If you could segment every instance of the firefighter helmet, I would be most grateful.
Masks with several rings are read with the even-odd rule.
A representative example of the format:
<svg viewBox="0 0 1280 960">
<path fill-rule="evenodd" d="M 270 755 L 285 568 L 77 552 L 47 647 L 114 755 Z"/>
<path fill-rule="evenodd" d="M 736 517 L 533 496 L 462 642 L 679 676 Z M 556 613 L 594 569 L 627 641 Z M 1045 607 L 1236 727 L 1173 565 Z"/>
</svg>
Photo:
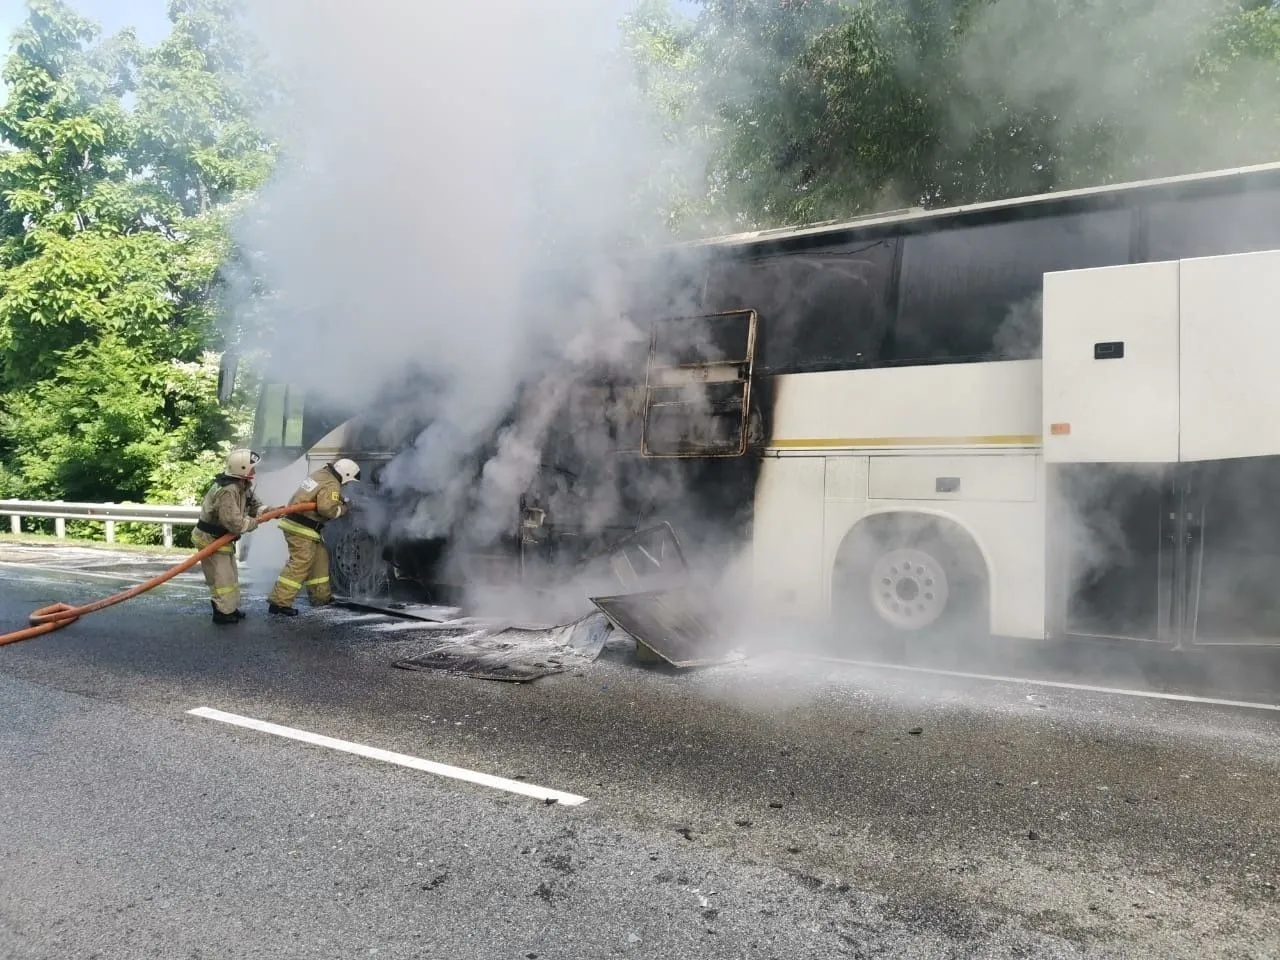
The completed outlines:
<svg viewBox="0 0 1280 960">
<path fill-rule="evenodd" d="M 360 479 L 360 469 L 358 464 L 352 460 L 347 458 L 342 458 L 332 463 L 332 468 L 339 478 L 342 484 L 346 484 Z"/>
<path fill-rule="evenodd" d="M 228 454 L 224 472 L 228 476 L 244 479 L 253 479 L 256 464 L 261 458 L 256 452 L 247 449 L 235 449 Z"/>
</svg>

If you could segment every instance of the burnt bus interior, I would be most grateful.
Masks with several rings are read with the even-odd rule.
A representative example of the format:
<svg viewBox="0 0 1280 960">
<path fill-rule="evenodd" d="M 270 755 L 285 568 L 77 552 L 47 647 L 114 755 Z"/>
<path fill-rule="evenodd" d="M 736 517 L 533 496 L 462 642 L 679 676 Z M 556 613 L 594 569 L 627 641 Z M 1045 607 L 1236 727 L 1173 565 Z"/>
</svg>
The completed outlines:
<svg viewBox="0 0 1280 960">
<path fill-rule="evenodd" d="M 657 523 L 700 533 L 683 541 L 692 556 L 712 529 L 728 540 L 748 534 L 761 452 L 770 434 L 771 377 L 789 373 L 1032 358 L 1040 356 L 1042 276 L 1045 272 L 1280 248 L 1280 171 L 1263 170 L 1183 183 L 1142 185 L 1122 191 L 844 226 L 670 251 L 642 272 L 630 320 L 649 336 L 610 364 L 576 372 L 576 388 L 546 440 L 541 471 L 523 499 L 520 526 L 489 555 L 503 573 L 572 566 Z M 1050 630 L 1059 634 L 1101 638 L 1132 638 L 1169 644 L 1266 643 L 1280 637 L 1280 608 L 1273 586 L 1280 571 L 1280 457 L 1163 467 L 1077 465 L 1050 467 Z M 443 596 L 444 543 L 391 545 L 384 555 L 415 588 Z M 284 445 L 300 453 L 308 436 L 322 435 L 309 406 L 297 427 L 282 412 Z M 604 491 L 617 493 L 603 520 Z M 912 400 L 946 404 L 941 397 Z"/>
</svg>

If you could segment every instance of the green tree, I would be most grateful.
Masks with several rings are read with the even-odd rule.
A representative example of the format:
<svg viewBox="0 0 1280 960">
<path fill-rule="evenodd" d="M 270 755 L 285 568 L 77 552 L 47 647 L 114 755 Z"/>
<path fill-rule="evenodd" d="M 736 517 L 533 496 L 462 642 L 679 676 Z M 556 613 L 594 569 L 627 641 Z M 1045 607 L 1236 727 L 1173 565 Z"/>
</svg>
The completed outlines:
<svg viewBox="0 0 1280 960">
<path fill-rule="evenodd" d="M 681 207 L 685 228 L 769 226 L 844 217 L 893 206 L 939 206 L 1274 159 L 1280 149 L 1280 5 L 1254 0 L 871 0 L 845 4 L 815 0 L 703 0 L 696 21 L 683 21 L 652 0 L 645 17 L 629 23 L 641 83 L 685 129 L 675 135 L 707 157 L 706 203 Z M 671 90 L 679 91 L 678 111 L 669 108 Z"/>
<path fill-rule="evenodd" d="M 0 486 L 7 495 L 99 500 L 191 498 L 208 479 L 235 425 L 216 399 L 217 302 L 221 266 L 233 253 L 225 221 L 241 198 L 261 184 L 270 171 L 274 151 L 250 121 L 257 105 L 250 75 L 252 47 L 236 27 L 234 5 L 224 0 L 171 0 L 172 34 L 155 49 L 144 49 L 130 32 L 102 41 L 97 28 L 60 0 L 32 0 L 3 73 L 9 96 L 0 111 L 0 256 Z"/>
</svg>

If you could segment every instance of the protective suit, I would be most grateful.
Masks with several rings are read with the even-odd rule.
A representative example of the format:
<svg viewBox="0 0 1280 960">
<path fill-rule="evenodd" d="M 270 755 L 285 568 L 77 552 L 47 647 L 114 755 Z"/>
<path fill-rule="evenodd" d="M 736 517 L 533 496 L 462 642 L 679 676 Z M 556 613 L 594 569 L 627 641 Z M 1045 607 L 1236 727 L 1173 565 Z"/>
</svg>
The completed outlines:
<svg viewBox="0 0 1280 960">
<path fill-rule="evenodd" d="M 238 537 L 255 529 L 262 506 L 252 490 L 255 466 L 260 457 L 250 450 L 234 450 L 229 454 L 224 472 L 215 479 L 203 498 L 200 517 L 193 535 L 193 542 L 198 550 L 229 533 Z M 234 544 L 226 544 L 201 562 L 201 568 L 210 589 L 214 623 L 220 625 L 236 623 L 245 617 L 239 609 L 240 595 L 237 563 Z"/>
<path fill-rule="evenodd" d="M 359 468 L 353 461 L 341 459 L 314 472 L 303 482 L 290 500 L 290 505 L 315 501 L 316 509 L 287 517 L 279 521 L 289 552 L 288 559 L 268 599 L 270 613 L 296 617 L 297 611 L 293 604 L 298 592 L 305 588 L 311 605 L 315 607 L 329 604 L 332 599 L 330 580 L 330 556 L 323 540 L 324 524 L 344 515 L 349 509 L 340 487 L 359 478 Z"/>
</svg>

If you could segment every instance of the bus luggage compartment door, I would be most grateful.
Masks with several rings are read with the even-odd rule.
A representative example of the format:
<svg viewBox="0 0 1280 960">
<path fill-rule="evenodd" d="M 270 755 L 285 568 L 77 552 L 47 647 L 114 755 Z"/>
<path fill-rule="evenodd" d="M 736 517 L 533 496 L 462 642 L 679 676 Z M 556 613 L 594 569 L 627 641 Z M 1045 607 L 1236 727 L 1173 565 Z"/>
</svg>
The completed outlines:
<svg viewBox="0 0 1280 960">
<path fill-rule="evenodd" d="M 1180 268 L 1180 458 L 1184 463 L 1280 455 L 1280 378 L 1277 361 L 1280 356 L 1280 324 L 1276 306 L 1280 302 L 1280 251 L 1181 261 Z"/>
<path fill-rule="evenodd" d="M 1051 273 L 1044 276 L 1043 331 L 1043 442 L 1046 463 L 1176 463 L 1179 458 L 1179 263 L 1142 264 Z"/>
</svg>

